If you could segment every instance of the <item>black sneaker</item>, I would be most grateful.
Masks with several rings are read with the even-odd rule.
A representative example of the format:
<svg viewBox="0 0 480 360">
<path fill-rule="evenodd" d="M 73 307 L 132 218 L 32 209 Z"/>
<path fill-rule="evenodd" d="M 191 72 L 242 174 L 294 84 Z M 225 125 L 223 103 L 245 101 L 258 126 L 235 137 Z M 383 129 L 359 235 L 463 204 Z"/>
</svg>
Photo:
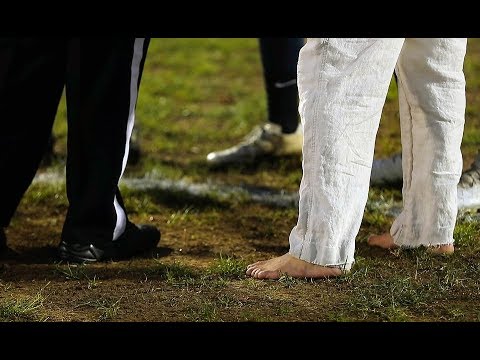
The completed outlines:
<svg viewBox="0 0 480 360">
<path fill-rule="evenodd" d="M 149 225 L 136 225 L 132 223 L 127 223 L 127 227 L 125 231 L 117 240 L 108 242 L 106 245 L 100 246 L 92 244 L 87 245 L 81 244 L 72 244 L 62 241 L 58 248 L 59 255 L 61 259 L 71 262 L 90 263 L 103 261 L 128 259 L 138 254 L 154 249 L 157 245 L 160 239 L 161 235 L 159 230 L 153 226 Z"/>
</svg>

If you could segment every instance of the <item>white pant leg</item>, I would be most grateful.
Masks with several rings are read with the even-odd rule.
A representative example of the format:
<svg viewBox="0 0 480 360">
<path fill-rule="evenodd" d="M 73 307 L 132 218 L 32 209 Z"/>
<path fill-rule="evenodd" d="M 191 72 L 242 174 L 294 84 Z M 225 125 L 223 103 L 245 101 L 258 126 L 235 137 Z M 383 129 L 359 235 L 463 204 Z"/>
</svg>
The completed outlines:
<svg viewBox="0 0 480 360">
<path fill-rule="evenodd" d="M 390 232 L 397 245 L 409 247 L 444 245 L 453 243 L 453 233 L 457 212 L 457 187 L 462 171 L 462 156 L 460 148 L 463 134 L 465 109 L 465 81 L 463 68 L 467 39 L 455 39 L 451 38 L 437 39 L 406 39 L 397 64 L 396 71 L 398 78 L 402 142 L 403 190 L 403 210 L 392 226 Z"/>
<path fill-rule="evenodd" d="M 303 175 L 300 187 L 299 214 L 297 225 L 292 229 L 290 236 L 290 254 L 308 262 L 325 266 L 338 266 L 349 270 L 354 260 L 355 238 L 358 233 L 367 199 L 375 139 L 382 110 L 395 65 L 403 43 L 403 39 L 310 39 L 300 52 L 298 67 L 299 107 L 304 133 L 303 156 Z"/>
</svg>

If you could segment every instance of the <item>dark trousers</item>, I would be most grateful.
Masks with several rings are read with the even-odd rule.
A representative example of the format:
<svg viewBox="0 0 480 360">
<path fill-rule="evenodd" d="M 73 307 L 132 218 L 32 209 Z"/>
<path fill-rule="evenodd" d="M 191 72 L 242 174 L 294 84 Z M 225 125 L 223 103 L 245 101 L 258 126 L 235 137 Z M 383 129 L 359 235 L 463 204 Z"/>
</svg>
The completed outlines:
<svg viewBox="0 0 480 360">
<path fill-rule="evenodd" d="M 260 49 L 267 97 L 268 116 L 268 120 L 281 126 L 283 133 L 291 133 L 295 132 L 299 124 L 298 103 L 298 90 L 296 81 L 297 75 L 297 65 L 299 53 L 304 44 L 304 38 L 259 38 Z"/>
<path fill-rule="evenodd" d="M 87 37 L 89 38 L 16 38 L 0 40 L 0 109 L 2 130 L 0 134 L 0 189 L 2 193 L 0 211 L 0 227 L 7 227 L 24 193 L 32 181 L 48 142 L 57 108 L 64 86 L 66 90 L 68 127 L 67 162 L 67 178 L 66 182 L 69 205 L 61 239 L 69 242 L 101 244 L 113 240 L 113 234 L 125 226 L 128 221 L 118 187 L 119 179 L 123 173 L 128 155 L 128 146 L 134 119 L 134 111 L 144 62 L 149 43 L 148 39 Z"/>
</svg>

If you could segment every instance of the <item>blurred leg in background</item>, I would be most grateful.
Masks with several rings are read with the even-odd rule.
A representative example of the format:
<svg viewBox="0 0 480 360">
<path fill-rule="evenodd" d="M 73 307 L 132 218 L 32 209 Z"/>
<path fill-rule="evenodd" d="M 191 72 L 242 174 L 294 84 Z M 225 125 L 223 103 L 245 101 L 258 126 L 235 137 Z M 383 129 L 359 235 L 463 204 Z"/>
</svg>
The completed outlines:
<svg viewBox="0 0 480 360">
<path fill-rule="evenodd" d="M 267 101 L 267 109 L 268 115 L 267 122 L 255 128 L 243 141 L 236 145 L 224 150 L 212 152 L 207 155 L 207 162 L 211 167 L 238 164 L 250 164 L 263 157 L 273 155 L 277 156 L 293 154 L 301 155 L 302 141 L 302 133 L 299 119 L 298 108 L 297 67 L 298 55 L 305 42 L 305 38 L 260 38 L 259 42 Z"/>
</svg>

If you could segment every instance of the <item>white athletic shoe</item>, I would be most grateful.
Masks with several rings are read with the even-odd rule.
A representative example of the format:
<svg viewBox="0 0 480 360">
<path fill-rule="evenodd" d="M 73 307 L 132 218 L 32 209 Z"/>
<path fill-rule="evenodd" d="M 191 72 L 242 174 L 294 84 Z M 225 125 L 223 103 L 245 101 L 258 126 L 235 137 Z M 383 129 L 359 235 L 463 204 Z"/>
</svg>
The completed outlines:
<svg viewBox="0 0 480 360">
<path fill-rule="evenodd" d="M 402 183 L 403 179 L 402 166 L 402 157 L 400 153 L 392 156 L 388 158 L 382 159 L 374 159 L 372 167 L 370 182 L 373 186 L 374 185 L 397 184 Z"/>
<path fill-rule="evenodd" d="M 291 134 L 283 134 L 280 126 L 273 123 L 267 123 L 256 128 L 240 143 L 230 148 L 223 150 L 209 153 L 207 156 L 207 163 L 211 166 L 219 166 L 233 164 L 243 164 L 252 163 L 259 158 L 270 155 L 277 155 L 302 154 L 302 149 L 303 137 L 301 124 L 299 124 L 297 131 Z"/>
<path fill-rule="evenodd" d="M 458 206 L 459 209 L 476 209 L 480 208 L 480 151 L 472 165 L 472 166 L 462 174 L 457 188 Z M 375 159 L 372 166 L 371 180 L 371 184 L 374 185 L 397 184 L 402 182 L 402 167 L 401 154 L 397 154 L 389 158 L 383 159 Z"/>
<path fill-rule="evenodd" d="M 458 185 L 458 205 L 459 209 L 464 208 L 468 208 L 473 209 L 480 208 L 480 151 L 471 167 L 462 174 L 460 181 Z"/>
</svg>

